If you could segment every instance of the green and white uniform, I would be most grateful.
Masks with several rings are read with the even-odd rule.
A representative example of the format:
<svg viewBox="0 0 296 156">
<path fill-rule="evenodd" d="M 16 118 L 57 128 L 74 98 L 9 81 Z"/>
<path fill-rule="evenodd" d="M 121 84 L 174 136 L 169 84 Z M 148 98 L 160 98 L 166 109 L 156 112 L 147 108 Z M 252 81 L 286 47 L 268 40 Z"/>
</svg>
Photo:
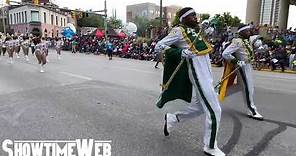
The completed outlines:
<svg viewBox="0 0 296 156">
<path fill-rule="evenodd" d="M 238 83 L 242 89 L 247 106 L 250 112 L 254 115 L 258 113 L 254 101 L 254 87 L 252 71 L 253 70 L 252 65 L 251 63 L 254 57 L 254 52 L 251 50 L 253 49 L 248 39 L 244 40 L 240 38 L 235 38 L 237 39 L 233 39 L 232 43 L 226 48 L 222 54 L 222 57 L 227 61 L 235 63 L 235 62 L 240 61 L 244 61 L 245 63 L 238 71 Z"/>
<path fill-rule="evenodd" d="M 188 104 L 184 110 L 181 110 L 172 114 L 168 114 L 167 117 L 168 128 L 172 128 L 178 122 L 177 117 L 182 121 L 186 119 L 192 118 L 204 113 L 206 114 L 205 130 L 204 139 L 204 143 L 207 147 L 213 149 L 218 147 L 216 141 L 221 115 L 221 108 L 218 100 L 217 95 L 213 87 L 213 81 L 211 69 L 210 59 L 208 54 L 211 49 L 207 43 L 203 39 L 199 37 L 195 40 L 196 36 L 198 36 L 197 32 L 193 29 L 183 26 L 179 26 L 172 29 L 168 36 L 167 36 L 157 43 L 155 50 L 159 51 L 164 49 L 170 54 L 170 49 L 175 48 L 179 51 L 177 57 L 181 58 L 183 56 L 185 56 L 188 71 L 189 83 L 191 83 L 191 88 L 193 88 L 193 97 L 191 100 L 191 104 Z M 158 102 L 157 106 L 161 108 L 165 103 Z M 182 94 L 182 92 L 173 92 L 177 94 Z M 189 55 L 187 57 L 184 55 Z M 167 89 L 170 90 L 170 87 Z M 160 98 L 164 99 L 163 97 Z"/>
</svg>

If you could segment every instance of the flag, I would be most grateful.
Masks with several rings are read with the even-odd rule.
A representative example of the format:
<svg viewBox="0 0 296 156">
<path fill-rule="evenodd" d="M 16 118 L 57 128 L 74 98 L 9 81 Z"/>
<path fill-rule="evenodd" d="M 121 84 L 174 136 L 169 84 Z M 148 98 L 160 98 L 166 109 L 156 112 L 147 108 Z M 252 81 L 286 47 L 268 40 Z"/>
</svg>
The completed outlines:
<svg viewBox="0 0 296 156">
<path fill-rule="evenodd" d="M 234 85 L 234 81 L 237 75 L 236 73 L 235 73 L 231 75 L 226 79 L 222 82 L 219 90 L 219 99 L 222 103 L 223 102 L 227 93 L 227 89 L 231 86 Z M 231 63 L 225 62 L 223 75 L 221 79 L 223 80 L 226 76 L 228 76 L 234 69 L 235 71 L 235 65 Z"/>
<path fill-rule="evenodd" d="M 167 102 L 172 101 L 177 99 L 181 99 L 189 103 L 191 102 L 192 94 L 192 85 L 189 78 L 188 71 L 187 63 L 188 62 L 184 61 L 181 67 L 176 74 L 172 80 L 167 90 L 165 90 L 162 87 L 163 91 L 158 100 L 156 104 L 158 108 L 162 108 Z M 175 70 L 178 65 L 181 61 L 181 57 L 182 49 L 180 48 L 171 48 L 165 51 L 165 55 L 163 77 L 163 84 L 166 84 L 167 82 L 170 78 L 172 74 Z"/>
</svg>

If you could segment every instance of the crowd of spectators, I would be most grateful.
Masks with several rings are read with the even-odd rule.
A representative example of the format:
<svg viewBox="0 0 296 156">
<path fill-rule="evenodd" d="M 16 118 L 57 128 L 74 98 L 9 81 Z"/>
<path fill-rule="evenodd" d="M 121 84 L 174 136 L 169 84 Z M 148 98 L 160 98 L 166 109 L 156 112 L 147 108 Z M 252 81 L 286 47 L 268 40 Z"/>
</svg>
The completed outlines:
<svg viewBox="0 0 296 156">
<path fill-rule="evenodd" d="M 292 70 L 296 70 L 296 55 L 295 57 L 296 49 L 296 30 L 292 31 L 292 29 L 284 30 L 280 30 L 276 28 L 260 27 L 256 27 L 255 31 L 254 33 L 259 35 L 262 37 L 263 45 L 261 49 L 253 51 L 255 55 L 253 64 L 255 69 L 260 70 L 264 68 L 272 70 L 281 69 L 279 70 L 284 71 L 288 68 Z M 235 36 L 233 33 L 227 32 L 222 35 L 222 37 L 212 42 L 214 46 L 214 53 L 211 54 L 212 63 L 218 66 L 223 66 L 223 60 L 221 56 L 224 49 L 231 43 L 231 39 Z"/>
<path fill-rule="evenodd" d="M 154 59 L 154 50 L 155 42 L 153 41 L 146 41 L 142 40 L 142 41 L 137 40 L 133 37 L 125 38 L 126 39 L 115 38 L 111 38 L 107 41 L 103 39 L 97 38 L 94 36 L 78 36 L 80 37 L 76 37 L 72 40 L 64 40 L 64 50 L 72 50 L 73 52 L 77 52 L 81 53 L 98 55 L 102 54 L 106 54 L 107 49 L 107 45 L 109 45 L 108 47 L 112 46 L 113 50 L 113 55 L 124 58 L 136 59 L 141 60 L 145 60 L 150 61 Z M 76 45 L 72 44 L 76 43 Z"/>
<path fill-rule="evenodd" d="M 64 40 L 64 50 L 72 50 L 73 53 L 79 52 L 80 53 L 100 55 L 101 54 L 106 54 L 107 49 L 107 45 L 111 46 L 113 51 L 113 55 L 123 58 L 143 60 L 150 61 L 157 61 L 157 56 L 154 51 L 157 40 L 161 39 L 163 37 L 158 37 L 158 39 L 148 41 L 136 39 L 135 37 L 130 37 L 122 39 L 120 38 L 111 38 L 107 41 L 103 39 L 97 38 L 94 36 L 79 36 L 71 40 Z M 254 64 L 254 68 L 260 70 L 264 68 L 273 70 L 280 69 L 284 71 L 288 68 L 296 71 L 296 30 L 292 31 L 292 29 L 285 30 L 281 31 L 277 29 L 265 27 L 257 27 L 255 32 L 261 36 L 264 44 L 264 48 L 259 50 L 255 50 Z M 229 30 L 224 32 L 219 38 L 212 41 L 214 47 L 214 51 L 210 56 L 213 64 L 215 64 L 218 66 L 223 66 L 223 60 L 221 56 L 224 49 L 230 44 L 233 37 L 235 37 L 235 33 L 233 33 Z"/>
</svg>

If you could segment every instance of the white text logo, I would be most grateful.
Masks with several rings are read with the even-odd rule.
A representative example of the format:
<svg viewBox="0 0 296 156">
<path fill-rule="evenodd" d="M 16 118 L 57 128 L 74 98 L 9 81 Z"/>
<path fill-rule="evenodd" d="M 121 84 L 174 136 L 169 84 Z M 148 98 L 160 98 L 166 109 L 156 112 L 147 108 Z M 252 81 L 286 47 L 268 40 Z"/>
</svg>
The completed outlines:
<svg viewBox="0 0 296 156">
<path fill-rule="evenodd" d="M 8 156 L 111 156 L 111 145 L 112 141 L 101 141 L 90 139 L 78 139 L 71 141 L 53 140 L 55 141 L 28 141 L 18 140 L 14 141 L 7 139 L 2 142 L 2 150 L 8 154 Z"/>
</svg>

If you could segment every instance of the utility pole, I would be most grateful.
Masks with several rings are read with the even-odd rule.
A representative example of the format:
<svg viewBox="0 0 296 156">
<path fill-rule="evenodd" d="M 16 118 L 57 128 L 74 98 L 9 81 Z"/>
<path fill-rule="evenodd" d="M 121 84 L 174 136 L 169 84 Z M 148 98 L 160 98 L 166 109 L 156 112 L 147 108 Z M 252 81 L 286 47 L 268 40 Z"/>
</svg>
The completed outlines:
<svg viewBox="0 0 296 156">
<path fill-rule="evenodd" d="M 160 0 L 160 26 L 162 29 L 163 21 L 163 13 L 162 0 Z"/>
<path fill-rule="evenodd" d="M 2 18 L 3 28 L 3 32 L 6 36 L 6 30 L 5 17 L 5 5 L 3 5 L 2 12 Z"/>
<path fill-rule="evenodd" d="M 104 10 L 105 18 L 104 22 L 105 32 L 105 39 L 107 42 L 107 36 L 108 38 L 107 33 L 107 29 L 108 31 L 107 24 L 107 4 L 106 0 L 104 2 Z"/>
</svg>

